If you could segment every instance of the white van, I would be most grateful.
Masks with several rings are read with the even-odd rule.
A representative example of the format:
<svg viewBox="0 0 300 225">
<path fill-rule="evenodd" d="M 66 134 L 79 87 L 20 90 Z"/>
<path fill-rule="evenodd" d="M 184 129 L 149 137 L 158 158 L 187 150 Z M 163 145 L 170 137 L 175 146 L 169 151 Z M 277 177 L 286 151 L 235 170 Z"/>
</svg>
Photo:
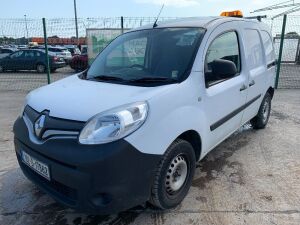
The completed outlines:
<svg viewBox="0 0 300 225">
<path fill-rule="evenodd" d="M 116 38 L 100 53 L 87 71 L 74 75 L 33 91 L 27 97 L 24 110 L 14 124 L 15 146 L 19 164 L 26 176 L 59 202 L 81 211 L 105 214 L 114 213 L 147 202 L 162 209 L 169 209 L 179 204 L 189 191 L 195 170 L 195 163 L 200 160 L 210 151 L 244 124 L 250 121 L 254 129 L 264 128 L 268 122 L 273 94 L 276 61 L 269 28 L 261 22 L 242 18 L 224 17 L 207 17 L 205 18 L 190 18 L 158 23 L 157 26 L 147 26 L 132 30 Z"/>
</svg>

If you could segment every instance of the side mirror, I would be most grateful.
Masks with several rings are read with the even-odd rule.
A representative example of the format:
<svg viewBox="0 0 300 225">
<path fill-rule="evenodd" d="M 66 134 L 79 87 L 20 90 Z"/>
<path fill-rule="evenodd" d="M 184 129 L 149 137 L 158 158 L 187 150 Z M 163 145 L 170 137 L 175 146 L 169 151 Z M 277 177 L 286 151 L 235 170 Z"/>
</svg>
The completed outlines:
<svg viewBox="0 0 300 225">
<path fill-rule="evenodd" d="M 211 65 L 212 69 L 212 74 L 221 79 L 226 79 L 234 77 L 237 73 L 237 69 L 235 64 L 231 61 L 222 59 L 216 59 L 218 60 L 214 60 Z"/>
</svg>

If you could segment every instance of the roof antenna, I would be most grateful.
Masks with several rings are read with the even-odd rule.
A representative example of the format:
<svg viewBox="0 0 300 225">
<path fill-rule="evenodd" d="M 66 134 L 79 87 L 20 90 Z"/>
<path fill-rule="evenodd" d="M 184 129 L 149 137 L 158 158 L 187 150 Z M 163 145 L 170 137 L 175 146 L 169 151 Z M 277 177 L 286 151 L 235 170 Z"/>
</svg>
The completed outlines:
<svg viewBox="0 0 300 225">
<path fill-rule="evenodd" d="M 156 19 L 153 25 L 153 28 L 157 27 L 157 22 L 162 11 L 164 7 L 164 4 L 163 4 Z"/>
</svg>

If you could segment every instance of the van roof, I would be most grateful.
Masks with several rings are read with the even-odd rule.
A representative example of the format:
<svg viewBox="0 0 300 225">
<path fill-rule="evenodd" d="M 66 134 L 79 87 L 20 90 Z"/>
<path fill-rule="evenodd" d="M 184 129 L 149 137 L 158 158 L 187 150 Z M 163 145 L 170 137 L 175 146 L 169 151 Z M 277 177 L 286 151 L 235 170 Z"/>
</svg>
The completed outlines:
<svg viewBox="0 0 300 225">
<path fill-rule="evenodd" d="M 252 19 L 241 18 L 235 17 L 223 17 L 219 16 L 217 17 L 191 17 L 183 18 L 157 22 L 157 26 L 156 28 L 179 27 L 197 27 L 208 28 L 208 27 L 217 25 L 225 22 L 234 21 L 241 21 L 257 23 L 261 23 L 256 20 Z M 138 28 L 133 30 L 138 30 L 154 28 L 152 24 L 149 24 Z"/>
</svg>

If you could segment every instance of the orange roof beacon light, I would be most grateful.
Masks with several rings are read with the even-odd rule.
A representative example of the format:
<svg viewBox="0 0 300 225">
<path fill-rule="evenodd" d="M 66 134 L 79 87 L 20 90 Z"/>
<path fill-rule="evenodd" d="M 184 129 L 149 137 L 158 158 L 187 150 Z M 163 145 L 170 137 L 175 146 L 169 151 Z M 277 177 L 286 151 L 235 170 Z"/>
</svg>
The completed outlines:
<svg viewBox="0 0 300 225">
<path fill-rule="evenodd" d="M 242 18 L 243 17 L 243 13 L 239 10 L 234 10 L 236 11 L 226 11 L 221 13 L 220 16 L 231 17 L 238 17 Z"/>
</svg>

